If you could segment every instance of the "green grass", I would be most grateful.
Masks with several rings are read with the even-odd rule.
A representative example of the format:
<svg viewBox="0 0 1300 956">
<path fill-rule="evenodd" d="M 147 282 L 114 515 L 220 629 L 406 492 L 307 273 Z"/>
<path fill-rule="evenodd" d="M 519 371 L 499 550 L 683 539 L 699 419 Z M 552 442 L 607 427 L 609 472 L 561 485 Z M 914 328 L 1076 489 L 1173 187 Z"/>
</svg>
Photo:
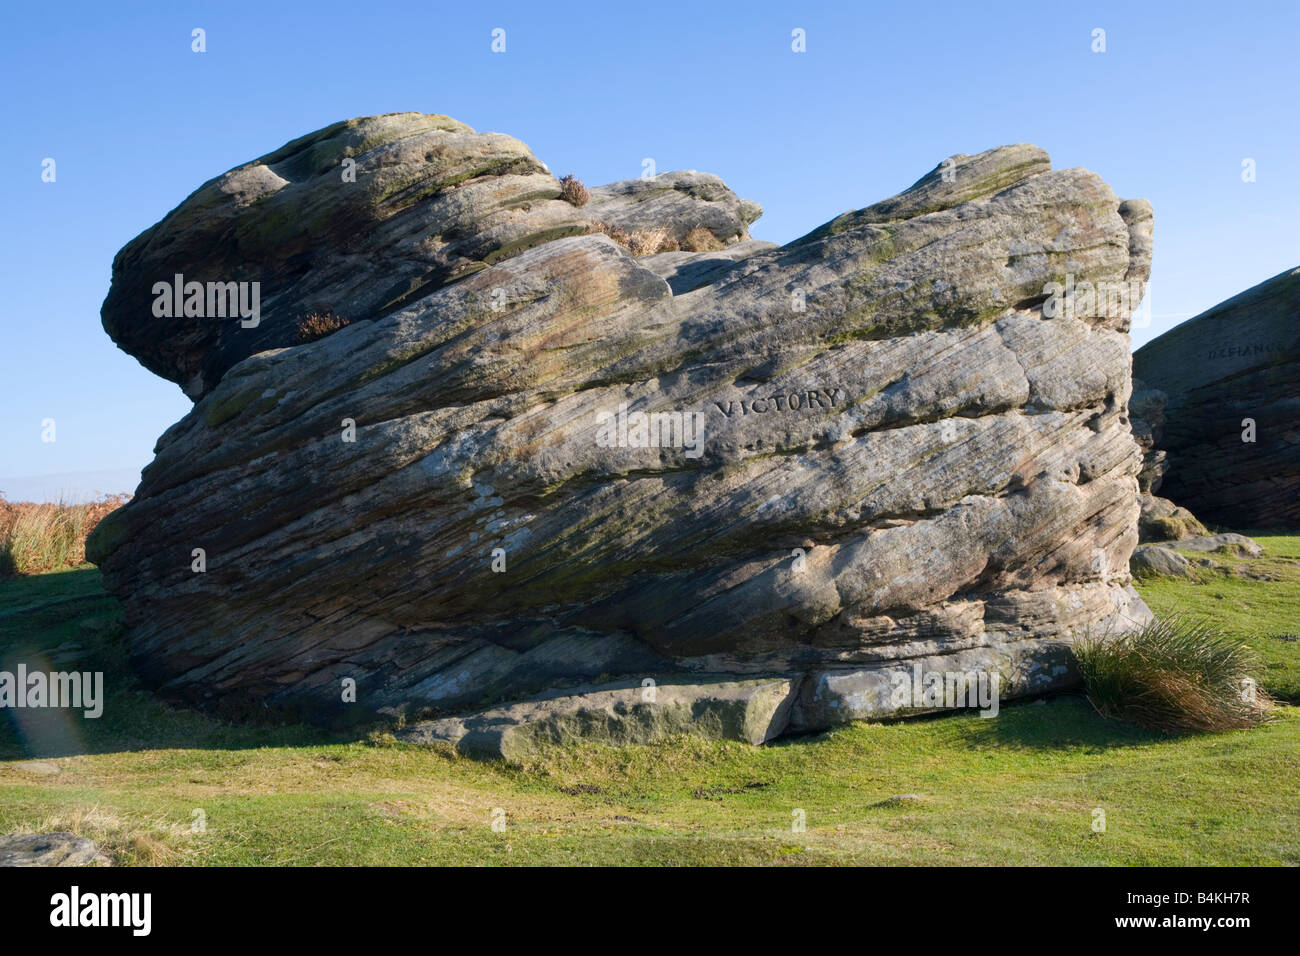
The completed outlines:
<svg viewBox="0 0 1300 956">
<path fill-rule="evenodd" d="M 235 728 L 194 713 L 168 709 L 132 687 L 121 662 L 121 631 L 110 623 L 118 611 L 89 568 L 0 583 L 0 662 L 47 659 L 64 669 L 102 669 L 110 692 L 102 719 L 68 721 L 47 710 L 19 732 L 10 712 L 0 718 L 0 831 L 69 829 L 90 836 L 121 864 L 839 864 L 1300 864 L 1300 710 L 1282 705 L 1270 725 L 1222 734 L 1170 737 L 1100 717 L 1080 695 L 1004 707 L 996 720 L 960 715 L 852 727 L 761 747 L 686 738 L 644 747 L 587 746 L 541 754 L 522 766 L 470 761 L 441 748 L 382 746 L 301 727 Z M 1252 580 L 1231 573 L 1243 561 L 1215 555 L 1230 571 L 1204 571 L 1198 581 L 1156 581 L 1141 586 L 1154 608 L 1201 614 L 1229 634 L 1248 637 L 1266 663 L 1259 684 L 1277 698 L 1295 700 L 1300 687 L 1300 645 L 1268 636 L 1300 631 L 1300 538 L 1260 538 L 1269 554 L 1253 566 L 1279 580 Z M 1095 809 L 1105 811 L 1106 832 L 1093 832 Z M 490 827 L 496 808 L 505 812 L 505 832 Z M 807 831 L 793 832 L 794 811 L 803 810 Z M 206 831 L 192 830 L 195 809 L 206 815 Z"/>
<path fill-rule="evenodd" d="M 1300 536 L 1278 536 L 1245 532 L 1265 549 L 1263 558 L 1251 559 L 1220 553 L 1181 552 L 1192 561 L 1207 557 L 1222 567 L 1216 569 L 1195 567 L 1196 582 L 1158 578 L 1140 582 L 1137 588 L 1157 616 L 1181 615 L 1207 623 L 1231 635 L 1243 638 L 1260 658 L 1263 670 L 1259 677 L 1260 686 L 1279 699 L 1300 706 Z M 1275 580 L 1264 581 L 1250 575 L 1267 575 Z M 1283 640 L 1286 635 L 1297 640 Z"/>
</svg>

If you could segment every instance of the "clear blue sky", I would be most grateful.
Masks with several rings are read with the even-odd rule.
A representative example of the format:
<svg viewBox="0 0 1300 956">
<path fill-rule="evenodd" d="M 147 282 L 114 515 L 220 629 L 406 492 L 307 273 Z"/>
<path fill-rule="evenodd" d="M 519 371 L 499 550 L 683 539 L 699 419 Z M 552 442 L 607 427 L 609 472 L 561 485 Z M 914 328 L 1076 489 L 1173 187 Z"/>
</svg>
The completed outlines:
<svg viewBox="0 0 1300 956">
<path fill-rule="evenodd" d="M 1057 168 L 1084 166 L 1100 173 L 1123 198 L 1150 198 L 1157 217 L 1151 327 L 1135 331 L 1136 345 L 1223 299 L 1300 262 L 1299 3 L 1089 3 L 607 3 L 263 2 L 7 3 L 0 38 L 5 149 L 0 152 L 0 279 L 0 489 L 20 498 L 16 476 L 137 470 L 151 459 L 154 439 L 191 407 L 176 386 L 155 377 L 113 346 L 98 322 L 115 252 L 207 179 L 342 117 L 406 110 L 446 113 L 478 129 L 507 132 L 525 141 L 558 175 L 572 171 L 591 185 L 639 175 L 644 156 L 659 168 L 708 170 L 766 209 L 755 236 L 783 243 L 848 209 L 859 208 L 901 190 L 948 155 L 1027 140 L 1048 149 Z M 193 27 L 207 30 L 207 53 L 190 52 Z M 507 30 L 507 53 L 491 53 L 491 30 Z M 807 53 L 791 52 L 791 30 L 806 30 Z M 57 160 L 57 182 L 40 181 L 45 156 Z M 1091 52 L 1093 28 L 1106 29 L 1106 53 Z M 1257 182 L 1241 182 L 1242 159 L 1256 161 Z M 56 442 L 40 441 L 45 418 L 56 420 Z"/>
</svg>

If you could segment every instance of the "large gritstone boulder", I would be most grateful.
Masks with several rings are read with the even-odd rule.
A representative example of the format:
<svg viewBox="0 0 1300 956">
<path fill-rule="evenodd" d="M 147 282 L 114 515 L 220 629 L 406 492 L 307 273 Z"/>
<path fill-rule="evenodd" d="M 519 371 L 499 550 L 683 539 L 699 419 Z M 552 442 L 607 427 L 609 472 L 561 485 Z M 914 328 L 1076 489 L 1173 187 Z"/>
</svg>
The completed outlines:
<svg viewBox="0 0 1300 956">
<path fill-rule="evenodd" d="M 755 209 L 721 187 L 681 194 L 699 175 L 671 178 L 661 208 L 695 228 L 690 203 L 718 202 L 721 250 L 636 256 L 603 233 L 578 234 L 551 176 L 514 141 L 430 116 L 355 120 L 308 137 L 213 183 L 254 170 L 267 189 L 287 180 L 294 210 L 320 207 L 323 225 L 293 232 L 294 251 L 235 240 L 289 228 L 273 199 L 235 201 L 208 185 L 123 252 L 104 320 L 124 348 L 202 395 L 191 413 L 164 434 L 134 499 L 99 526 L 87 549 L 124 605 L 134 666 L 167 696 L 230 710 L 287 708 L 320 720 L 463 711 L 540 695 L 554 735 L 618 711 L 636 723 L 629 739 L 694 715 L 746 739 L 933 707 L 935 699 L 905 699 L 934 672 L 994 677 L 1004 697 L 1062 687 L 1074 679 L 1067 647 L 1079 635 L 1124 632 L 1150 615 L 1130 586 L 1128 561 L 1137 539 L 1139 453 L 1126 419 L 1131 377 L 1127 325 L 1150 266 L 1151 210 L 1144 201 L 1121 202 L 1095 173 L 1051 170 L 1047 154 L 1026 144 L 952 157 L 896 198 L 843 216 L 780 248 L 749 240 L 744 228 Z M 261 279 L 265 301 L 332 309 L 354 321 L 315 342 L 268 341 L 233 319 L 159 321 L 151 312 L 150 282 L 180 272 L 225 279 L 225 274 Z M 417 206 L 392 252 L 344 248 L 354 231 L 388 234 L 377 208 L 387 155 L 405 157 Z M 339 145 L 364 128 L 374 136 L 355 145 L 358 200 L 337 200 Z M 505 710 L 438 734 L 514 726 L 520 711 Z M 592 189 L 612 209 L 645 187 Z M 564 689 L 611 687 L 585 705 Z M 670 700 L 672 720 L 643 709 Z M 442 171 L 421 177 L 420 155 Z M 494 158 L 461 163 L 455 150 Z"/>
<path fill-rule="evenodd" d="M 1300 269 L 1291 270 L 1268 280 L 1183 323 L 1140 348 L 1134 355 L 1134 375 L 1143 381 L 1143 418 L 1150 433 L 1149 465 L 1159 459 L 1159 493 L 1206 521 L 1234 528 L 1300 528 Z"/>
</svg>

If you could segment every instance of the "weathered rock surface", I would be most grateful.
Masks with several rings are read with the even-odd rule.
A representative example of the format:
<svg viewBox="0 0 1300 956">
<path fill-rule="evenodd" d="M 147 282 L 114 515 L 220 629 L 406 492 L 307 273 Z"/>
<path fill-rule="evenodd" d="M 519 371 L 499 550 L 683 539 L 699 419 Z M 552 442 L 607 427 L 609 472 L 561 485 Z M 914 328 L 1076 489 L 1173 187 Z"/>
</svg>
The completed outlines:
<svg viewBox="0 0 1300 956">
<path fill-rule="evenodd" d="M 0 867 L 109 865 L 108 859 L 101 854 L 93 841 L 71 833 L 59 832 L 44 834 L 15 834 L 0 836 Z"/>
<path fill-rule="evenodd" d="M 764 251 L 776 248 L 776 244 L 749 239 L 738 242 L 718 251 L 697 253 L 678 251 L 642 256 L 637 263 L 664 279 L 675 296 L 703 286 L 742 259 Z"/>
<path fill-rule="evenodd" d="M 748 241 L 747 226 L 762 213 L 758 204 L 738 198 L 715 176 L 688 170 L 597 187 L 581 210 L 560 199 L 561 184 L 521 141 L 499 133 L 481 133 L 445 116 L 405 113 L 352 119 L 312 133 L 204 184 L 166 217 L 123 248 L 113 262 L 113 283 L 102 309 L 103 325 L 118 345 L 156 373 L 179 383 L 193 399 L 206 394 L 233 365 L 256 352 L 299 344 L 298 324 L 311 312 L 328 312 L 352 321 L 378 319 L 492 263 L 553 239 L 590 233 L 603 221 L 630 230 L 662 225 L 678 241 L 694 228 L 707 228 L 722 244 Z M 260 311 L 255 328 L 212 318 L 204 288 L 202 316 L 155 317 L 155 283 L 172 283 L 178 273 L 188 282 L 259 282 Z"/>
<path fill-rule="evenodd" d="M 518 139 L 496 133 L 481 133 L 445 116 L 403 113 L 348 120 L 309 134 L 204 184 L 166 217 L 123 248 L 113 262 L 113 284 L 102 308 L 103 327 L 118 344 L 157 374 L 181 384 L 192 398 L 206 394 L 234 364 L 258 351 L 295 345 L 299 321 L 312 311 L 327 310 L 354 321 L 381 317 L 501 258 L 558 237 L 585 234 L 591 225 L 572 205 L 559 199 L 561 185 Z M 156 318 L 152 313 L 155 282 L 171 282 L 177 272 L 188 281 L 261 283 L 261 320 L 254 329 L 208 317 Z"/>
<path fill-rule="evenodd" d="M 1298 527 L 1300 521 L 1300 268 L 1274 277 L 1184 322 L 1134 353 L 1134 373 L 1144 384 L 1141 420 L 1153 431 L 1152 446 L 1164 461 L 1148 456 L 1147 472 L 1164 474 L 1161 482 L 1153 488 L 1206 521 L 1237 528 Z M 1254 441 L 1246 441 L 1247 419 L 1254 421 Z"/>
<path fill-rule="evenodd" d="M 119 338 L 146 339 L 204 373 L 208 389 L 191 413 L 164 434 L 135 498 L 98 527 L 87 549 L 124 605 L 133 663 L 169 696 L 224 708 L 291 707 L 317 719 L 356 719 L 379 712 L 454 713 L 593 681 L 791 680 L 790 726 L 807 730 L 876 712 L 864 687 L 875 673 L 903 667 L 1004 666 L 1003 697 L 1064 685 L 1061 650 L 1078 634 L 1127 629 L 1150 615 L 1131 588 L 1127 563 L 1137 539 L 1139 452 L 1129 428 L 1128 313 L 1044 318 L 1045 285 L 1071 274 L 1105 282 L 1145 281 L 1150 259 L 1150 205 L 1119 200 L 1097 175 L 1080 169 L 1052 171 L 1045 152 L 1023 144 L 956 158 L 896 198 L 842 217 L 781 248 L 749 248 L 675 283 L 692 260 L 637 259 L 602 234 L 532 239 L 407 284 L 399 308 L 305 345 L 243 341 L 237 326 L 196 339 L 189 323 L 161 329 L 141 302 L 113 314 Z M 226 205 L 229 235 L 259 234 L 270 206 Z M 338 231 L 302 245 L 299 263 L 332 262 Z M 213 237 L 209 253 L 252 276 L 263 266 Z M 663 442 L 646 441 L 645 421 L 618 414 L 659 413 Z M 442 172 L 418 188 L 431 206 L 442 202 Z M 164 276 L 179 270 L 159 247 L 153 261 Z M 300 180 L 305 195 L 336 173 Z M 295 281 L 316 287 L 310 264 Z M 355 704 L 340 690 L 356 680 Z M 191 569 L 201 547 L 207 570 Z"/>
<path fill-rule="evenodd" d="M 692 231 L 699 228 L 707 229 L 720 243 L 731 244 L 749 240 L 748 226 L 761 216 L 763 208 L 753 201 L 739 199 L 718 176 L 691 170 L 662 173 L 650 179 L 636 178 L 590 189 L 589 202 L 579 212 L 592 223 L 602 223 L 630 232 L 664 228 L 672 239 L 680 243 Z"/>
<path fill-rule="evenodd" d="M 1164 392 L 1149 387 L 1139 379 L 1133 378 L 1133 389 L 1129 405 L 1130 420 L 1134 436 L 1143 454 L 1143 464 L 1138 476 L 1139 487 L 1144 499 L 1143 506 L 1145 511 L 1148 502 L 1160 488 L 1167 463 L 1167 454 L 1157 445 L 1163 434 L 1165 421 L 1164 412 L 1169 398 Z"/>
</svg>

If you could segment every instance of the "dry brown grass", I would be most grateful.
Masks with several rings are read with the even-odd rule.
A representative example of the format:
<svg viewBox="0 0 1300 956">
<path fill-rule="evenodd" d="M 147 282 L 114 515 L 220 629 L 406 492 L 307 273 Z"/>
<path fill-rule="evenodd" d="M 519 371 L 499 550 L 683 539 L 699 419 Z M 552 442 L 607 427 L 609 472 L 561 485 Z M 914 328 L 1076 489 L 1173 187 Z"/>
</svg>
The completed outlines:
<svg viewBox="0 0 1300 956">
<path fill-rule="evenodd" d="M 628 247 L 633 254 L 637 256 L 649 255 L 678 250 L 678 245 L 665 227 L 658 227 L 653 229 L 633 231 L 629 237 Z"/>
<path fill-rule="evenodd" d="M 704 252 L 719 251 L 725 248 L 725 244 L 720 240 L 709 230 L 701 226 L 697 226 L 688 233 L 681 242 L 680 247 L 683 251 L 698 252 Z"/>
<path fill-rule="evenodd" d="M 589 201 L 590 196 L 587 187 L 573 175 L 569 174 L 560 179 L 561 191 L 561 198 L 576 207 L 581 207 Z"/>
<path fill-rule="evenodd" d="M 66 832 L 92 840 L 100 850 L 101 862 L 140 866 L 173 865 L 180 860 L 196 837 L 188 825 L 170 820 L 163 814 L 151 814 L 139 819 L 123 819 L 112 809 L 96 805 L 73 807 L 48 815 L 29 831 L 40 833 Z"/>
<path fill-rule="evenodd" d="M 320 312 L 313 312 L 305 316 L 298 324 L 296 336 L 298 342 L 303 343 L 316 341 L 350 324 L 350 319 L 336 315 L 328 309 Z"/>
<path fill-rule="evenodd" d="M 624 230 L 612 224 L 601 221 L 594 223 L 589 227 L 589 232 L 594 233 L 602 233 L 610 238 L 617 243 L 625 248 L 628 247 L 629 234 Z"/>
<path fill-rule="evenodd" d="M 646 230 L 627 231 L 615 225 L 603 222 L 594 223 L 591 231 L 603 233 L 628 250 L 636 257 L 679 250 L 679 245 L 666 228 L 662 227 Z"/>
<path fill-rule="evenodd" d="M 131 495 L 112 495 L 84 504 L 9 502 L 0 495 L 0 576 L 40 574 L 85 563 L 85 540 L 104 516 L 127 502 Z"/>
</svg>

